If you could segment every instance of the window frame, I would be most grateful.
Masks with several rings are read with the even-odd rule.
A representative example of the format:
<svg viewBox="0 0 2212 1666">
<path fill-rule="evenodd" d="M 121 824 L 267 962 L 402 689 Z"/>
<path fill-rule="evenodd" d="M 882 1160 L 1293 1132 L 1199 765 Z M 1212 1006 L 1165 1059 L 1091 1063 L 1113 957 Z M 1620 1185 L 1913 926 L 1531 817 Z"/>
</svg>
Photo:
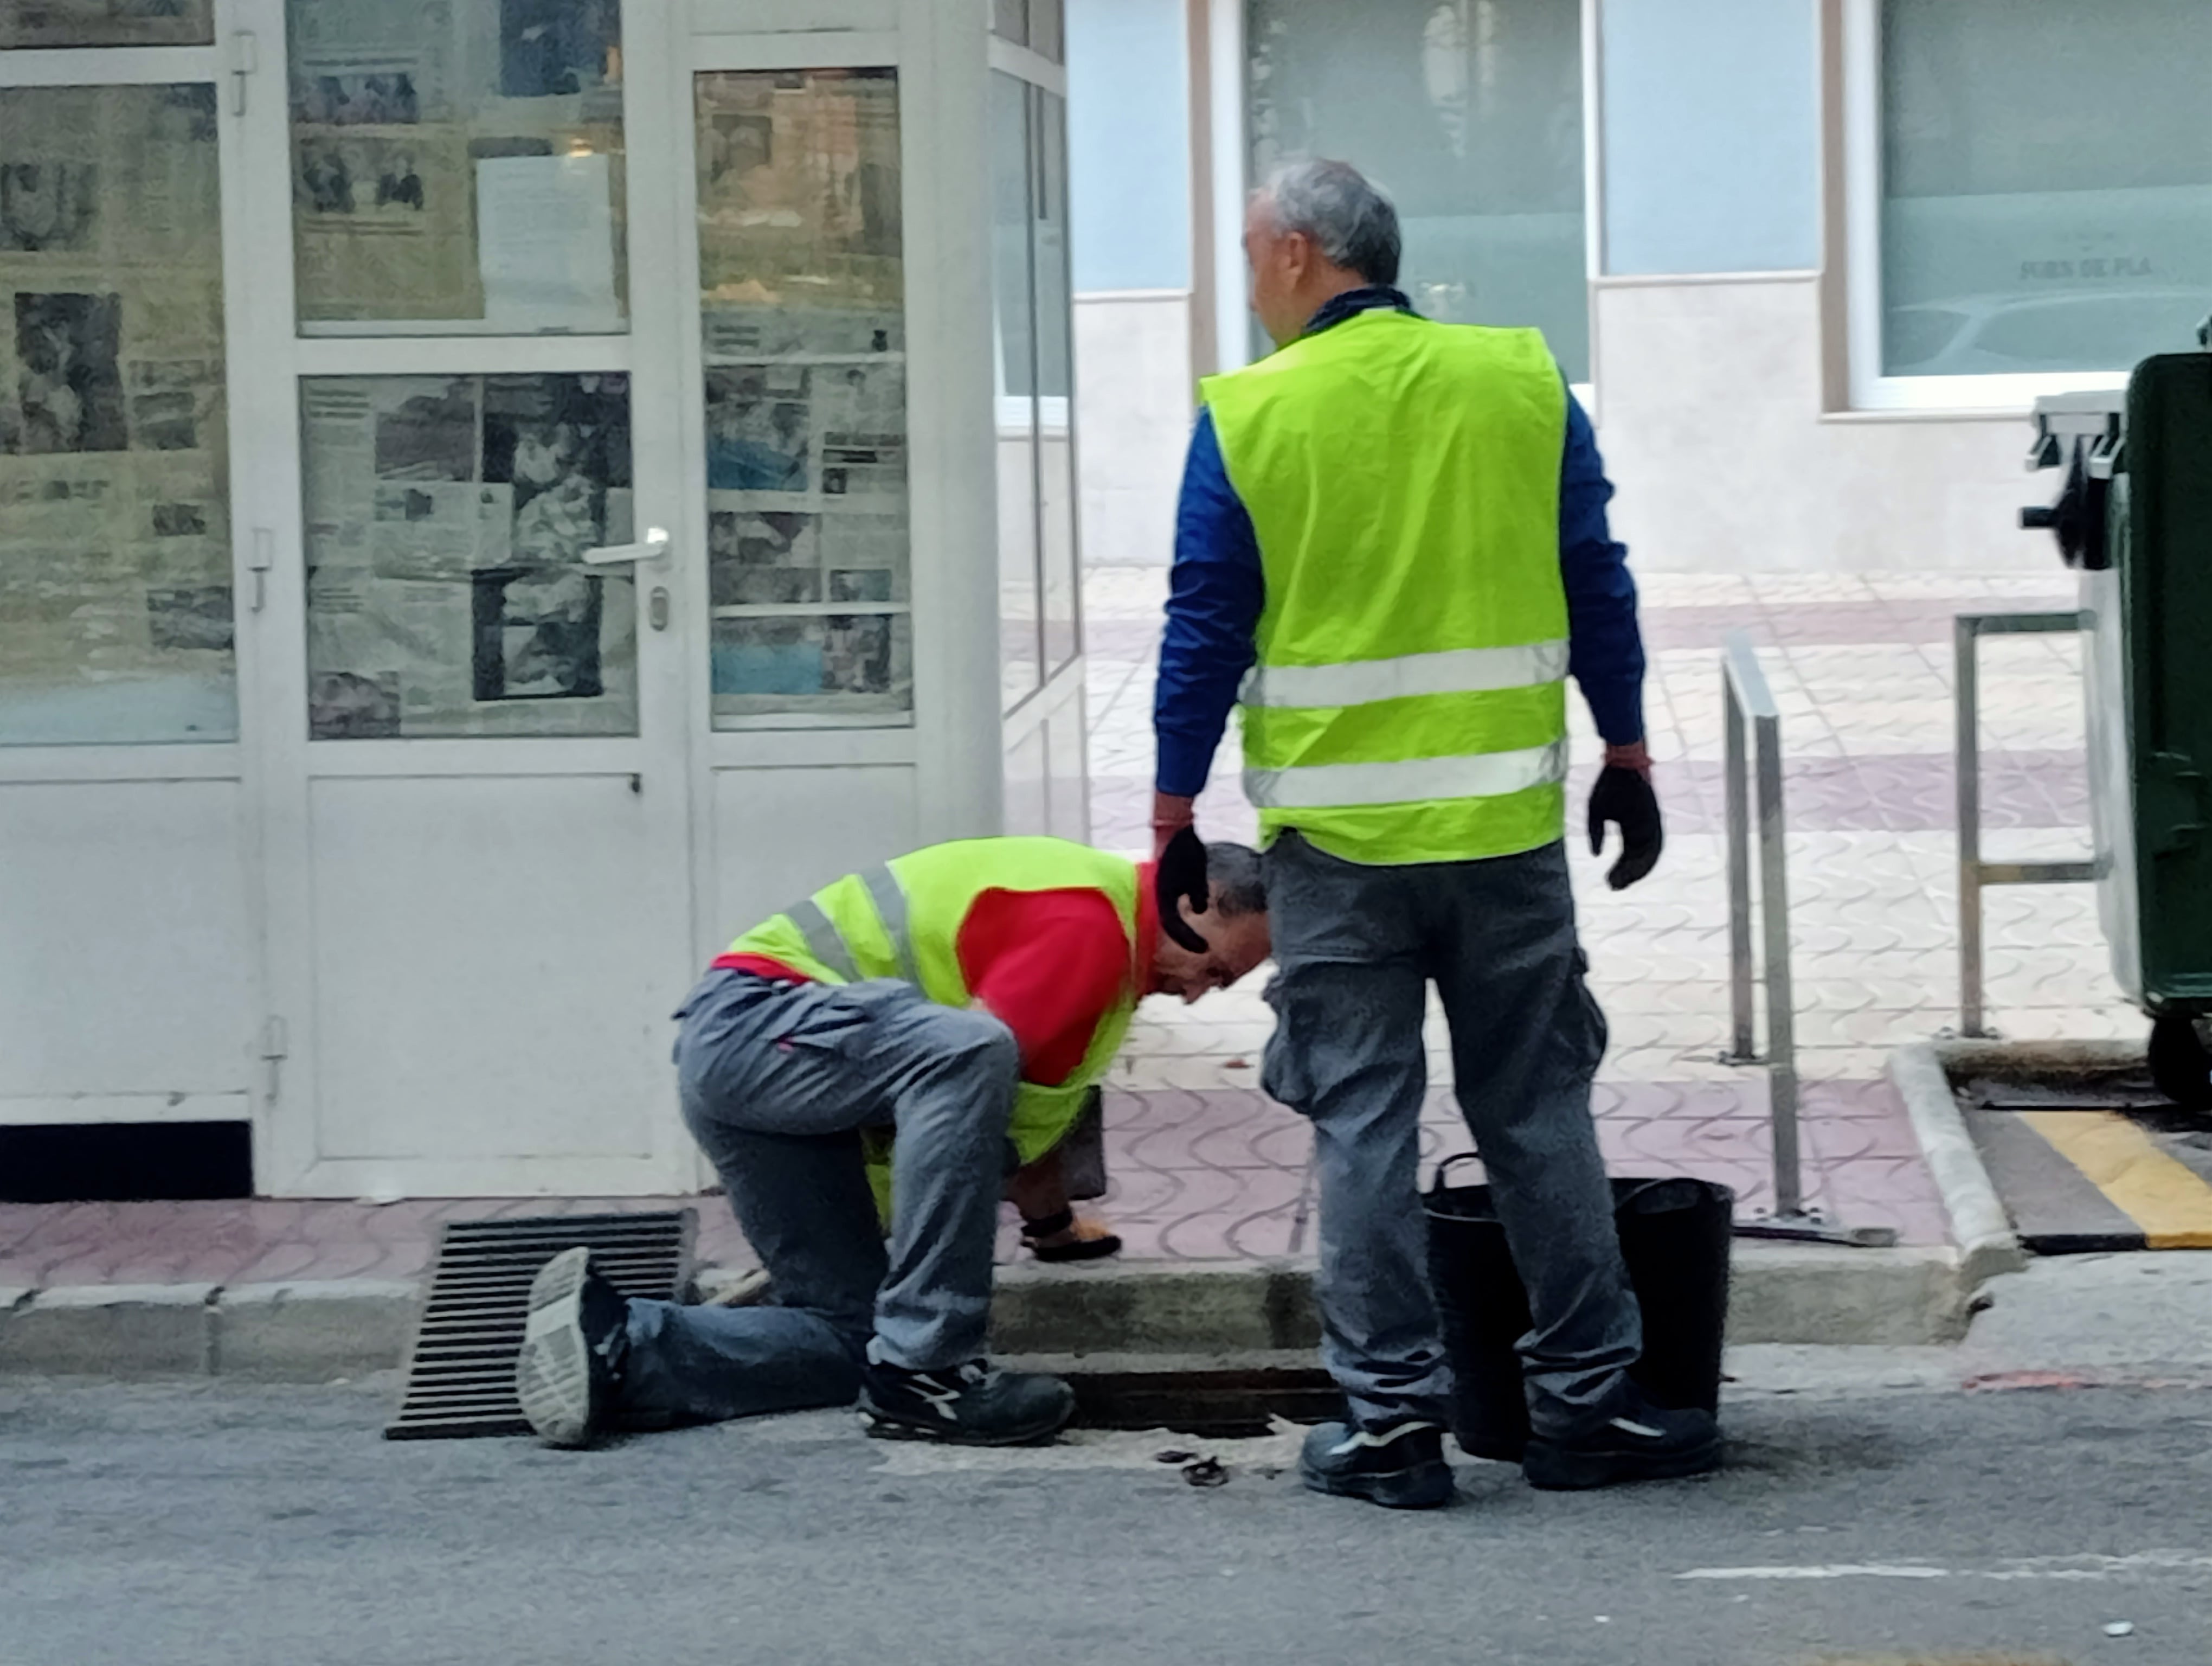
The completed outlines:
<svg viewBox="0 0 2212 1666">
<path fill-rule="evenodd" d="M 1881 0 L 1839 0 L 1841 7 L 1844 298 L 1848 407 L 1856 412 L 2028 414 L 2037 399 L 2049 394 L 2123 390 L 2130 373 L 2127 368 L 2107 372 L 2048 372 L 1947 376 L 1897 376 L 1882 371 L 1882 213 L 1883 96 L 1881 51 Z"/>
<path fill-rule="evenodd" d="M 1206 7 L 1208 84 L 1204 91 L 1207 131 L 1193 137 L 1210 152 L 1212 192 L 1211 291 L 1194 290 L 1193 305 L 1212 312 L 1216 372 L 1233 371 L 1251 362 L 1247 349 L 1251 330 L 1242 243 L 1244 205 L 1256 183 L 1250 172 L 1246 18 L 1249 0 L 1200 0 Z M 1583 306 L 1588 320 L 1589 375 L 1570 385 L 1572 394 L 1595 412 L 1601 351 L 1596 295 L 1604 282 L 1605 239 L 1602 83 L 1602 0 L 1578 0 L 1583 143 L 1584 238 Z M 1206 262 L 1195 263 L 1198 283 L 1205 285 Z"/>
</svg>

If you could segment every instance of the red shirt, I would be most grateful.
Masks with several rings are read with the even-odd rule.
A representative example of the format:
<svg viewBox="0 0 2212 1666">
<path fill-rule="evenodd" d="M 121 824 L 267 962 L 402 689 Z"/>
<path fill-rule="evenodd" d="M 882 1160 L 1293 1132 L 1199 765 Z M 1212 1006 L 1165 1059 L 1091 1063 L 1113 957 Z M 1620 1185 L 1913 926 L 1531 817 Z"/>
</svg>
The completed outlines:
<svg viewBox="0 0 2212 1666">
<path fill-rule="evenodd" d="M 1138 900 L 1133 941 L 1105 893 L 1085 887 L 1022 892 L 993 888 L 978 894 L 959 927 L 955 946 L 963 979 L 974 1000 L 1006 1024 L 1019 1044 L 1024 1080 L 1043 1086 L 1057 1086 L 1072 1076 L 1088 1051 L 1101 1020 L 1132 986 L 1139 996 L 1149 992 L 1158 927 L 1152 864 L 1138 866 Z M 726 953 L 712 963 L 716 969 L 739 970 L 792 982 L 811 982 L 808 976 L 769 957 Z"/>
</svg>

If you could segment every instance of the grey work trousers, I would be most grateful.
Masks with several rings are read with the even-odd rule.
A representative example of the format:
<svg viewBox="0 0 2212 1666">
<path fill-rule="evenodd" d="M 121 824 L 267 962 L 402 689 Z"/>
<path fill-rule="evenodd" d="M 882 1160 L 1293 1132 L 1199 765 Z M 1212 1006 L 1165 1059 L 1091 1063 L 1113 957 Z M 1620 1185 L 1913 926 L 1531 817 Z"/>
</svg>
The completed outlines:
<svg viewBox="0 0 2212 1666">
<path fill-rule="evenodd" d="M 1514 1260 L 1529 1294 L 1534 1327 L 1521 1341 L 1532 1426 L 1541 1435 L 1572 1435 L 1611 1414 L 1641 1347 L 1640 1314 L 1626 1278 L 1590 1108 L 1590 1083 L 1605 1044 L 1604 1017 L 1585 987 L 1563 844 L 1483 861 L 1398 866 L 1361 866 L 1324 854 L 1294 832 L 1281 836 L 1265 858 L 1278 974 L 1267 996 L 1279 1018 L 1264 1061 L 1267 1091 L 1313 1121 L 1319 1213 L 1318 1304 L 1324 1329 L 1323 1358 L 1360 1421 L 1373 1426 L 1414 1415 L 1444 1421 L 1450 1381 L 1426 1268 L 1426 1229 L 1419 1192 L 1419 1123 L 1427 1082 L 1423 1031 L 1428 983 L 1436 984 L 1449 1028 L 1457 1099 L 1486 1170 Z"/>
<path fill-rule="evenodd" d="M 1012 1034 L 987 1012 L 941 1006 L 901 981 L 799 986 L 726 970 L 710 973 L 679 1011 L 676 1051 L 683 1116 L 721 1178 L 734 1213 L 771 1277 L 774 1306 L 726 1308 L 632 1302 L 622 1404 L 624 1411 L 712 1420 L 853 1402 L 867 1358 L 917 1371 L 958 1365 L 984 1353 L 997 1220 L 1019 1062 Z M 893 1227 L 887 1247 L 864 1170 L 860 1129 L 895 1124 Z"/>
</svg>

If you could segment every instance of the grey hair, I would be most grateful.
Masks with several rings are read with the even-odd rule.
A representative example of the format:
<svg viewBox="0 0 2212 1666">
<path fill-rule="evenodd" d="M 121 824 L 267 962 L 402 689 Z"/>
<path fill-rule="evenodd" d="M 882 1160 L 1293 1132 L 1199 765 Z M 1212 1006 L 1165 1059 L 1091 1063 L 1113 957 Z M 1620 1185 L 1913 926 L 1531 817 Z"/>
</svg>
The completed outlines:
<svg viewBox="0 0 2212 1666">
<path fill-rule="evenodd" d="M 1399 275 L 1403 239 L 1395 207 L 1388 193 L 1348 163 L 1322 159 L 1300 159 L 1275 168 L 1262 189 L 1278 232 L 1306 234 L 1329 263 L 1354 272 L 1370 284 L 1395 285 Z"/>
<path fill-rule="evenodd" d="M 1206 845 L 1207 873 L 1212 897 L 1211 909 L 1229 921 L 1266 913 L 1267 907 L 1267 890 L 1260 854 L 1249 847 L 1234 842 L 1217 842 Z"/>
</svg>

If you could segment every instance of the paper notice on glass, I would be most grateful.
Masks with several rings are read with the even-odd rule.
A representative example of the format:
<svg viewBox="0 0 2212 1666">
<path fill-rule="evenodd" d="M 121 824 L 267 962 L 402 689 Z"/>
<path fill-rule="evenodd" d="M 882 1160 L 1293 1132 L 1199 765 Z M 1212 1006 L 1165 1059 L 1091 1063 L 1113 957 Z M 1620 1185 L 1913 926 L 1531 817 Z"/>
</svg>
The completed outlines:
<svg viewBox="0 0 2212 1666">
<path fill-rule="evenodd" d="M 483 158 L 476 162 L 479 268 L 488 324 L 501 331 L 609 332 L 622 327 L 615 292 L 610 158 L 603 155 Z"/>
</svg>

